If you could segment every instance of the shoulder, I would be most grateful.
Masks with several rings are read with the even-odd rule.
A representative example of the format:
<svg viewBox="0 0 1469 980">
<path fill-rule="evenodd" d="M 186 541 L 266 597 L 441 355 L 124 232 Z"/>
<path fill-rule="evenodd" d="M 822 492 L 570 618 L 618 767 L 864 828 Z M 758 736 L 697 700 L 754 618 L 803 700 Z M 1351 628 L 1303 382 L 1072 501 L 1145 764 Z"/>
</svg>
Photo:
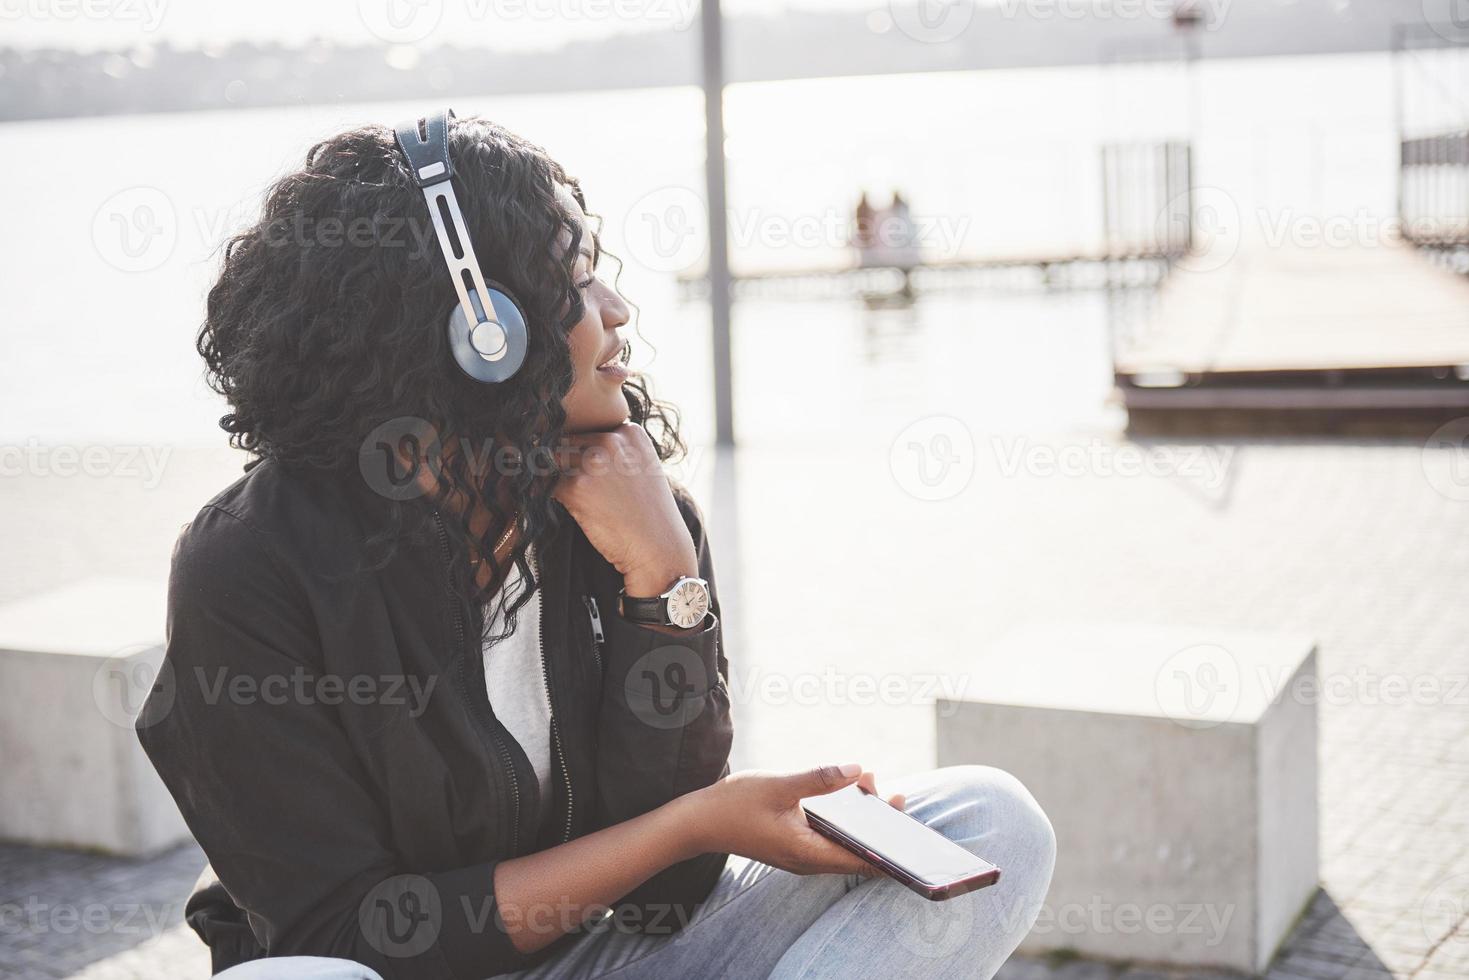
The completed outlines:
<svg viewBox="0 0 1469 980">
<path fill-rule="evenodd" d="M 348 491 L 341 478 L 329 474 L 294 471 L 268 459 L 256 465 L 205 504 L 181 532 L 174 550 L 174 574 L 213 579 L 270 572 L 279 575 L 291 567 L 306 571 L 323 556 L 355 556 L 364 537 Z"/>
</svg>

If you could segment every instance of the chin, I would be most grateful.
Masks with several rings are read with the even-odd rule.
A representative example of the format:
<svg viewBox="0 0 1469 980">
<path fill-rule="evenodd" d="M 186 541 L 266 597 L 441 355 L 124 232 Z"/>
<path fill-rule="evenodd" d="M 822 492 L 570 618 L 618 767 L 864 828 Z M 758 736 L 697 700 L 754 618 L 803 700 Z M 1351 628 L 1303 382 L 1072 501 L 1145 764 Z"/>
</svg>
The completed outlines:
<svg viewBox="0 0 1469 980">
<path fill-rule="evenodd" d="M 609 431 L 618 427 L 628 421 L 630 417 L 627 403 L 619 397 L 617 404 L 611 404 L 569 414 L 563 430 L 570 434 L 603 431 Z"/>
</svg>

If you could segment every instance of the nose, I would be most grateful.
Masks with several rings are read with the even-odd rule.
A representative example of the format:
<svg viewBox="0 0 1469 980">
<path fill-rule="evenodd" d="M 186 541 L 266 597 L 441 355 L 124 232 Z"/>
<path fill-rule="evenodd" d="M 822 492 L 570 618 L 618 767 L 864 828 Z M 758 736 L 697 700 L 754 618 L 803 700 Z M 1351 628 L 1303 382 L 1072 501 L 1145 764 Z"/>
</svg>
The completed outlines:
<svg viewBox="0 0 1469 980">
<path fill-rule="evenodd" d="M 599 280 L 598 284 L 603 293 L 603 298 L 600 304 L 600 310 L 605 330 L 614 330 L 628 323 L 630 319 L 630 310 L 626 302 L 615 288 L 609 283 L 603 283 Z"/>
</svg>

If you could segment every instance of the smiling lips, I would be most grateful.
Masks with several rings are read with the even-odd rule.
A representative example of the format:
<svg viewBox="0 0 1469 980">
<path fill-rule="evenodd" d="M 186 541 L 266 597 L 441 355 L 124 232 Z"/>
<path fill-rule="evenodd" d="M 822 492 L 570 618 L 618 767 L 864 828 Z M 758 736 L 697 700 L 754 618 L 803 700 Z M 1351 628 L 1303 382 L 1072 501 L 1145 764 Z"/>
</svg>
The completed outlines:
<svg viewBox="0 0 1469 980">
<path fill-rule="evenodd" d="M 598 366 L 598 370 L 606 369 L 614 367 L 621 367 L 627 346 L 627 341 L 619 337 L 617 344 Z"/>
</svg>

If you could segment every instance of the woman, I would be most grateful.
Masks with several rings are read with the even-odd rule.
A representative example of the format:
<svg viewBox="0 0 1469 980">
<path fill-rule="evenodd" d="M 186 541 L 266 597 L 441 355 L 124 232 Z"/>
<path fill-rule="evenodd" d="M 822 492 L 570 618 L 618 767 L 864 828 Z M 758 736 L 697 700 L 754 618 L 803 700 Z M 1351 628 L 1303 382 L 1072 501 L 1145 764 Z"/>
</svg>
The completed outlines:
<svg viewBox="0 0 1469 980">
<path fill-rule="evenodd" d="M 681 450 L 675 416 L 626 368 L 628 305 L 598 271 L 601 252 L 578 184 L 539 148 L 483 119 L 443 122 L 443 145 L 473 250 L 486 276 L 519 300 L 527 330 L 524 361 L 510 379 L 487 385 L 460 370 L 443 320 L 458 303 L 417 182 L 438 167 L 410 165 L 390 129 L 368 126 L 325 141 L 269 192 L 259 222 L 229 243 L 198 342 L 213 384 L 232 405 L 221 426 L 255 458 L 244 477 L 209 503 L 179 538 L 171 577 L 167 666 L 138 723 L 140 737 L 212 864 L 187 913 L 221 969 L 241 964 L 239 976 L 474 978 L 511 973 L 543 977 L 992 976 L 1034 921 L 1050 875 L 1055 845 L 1046 817 L 1012 777 L 976 766 L 911 777 L 889 801 L 1005 869 L 999 885 L 943 903 L 927 903 L 810 830 L 798 800 L 873 779 L 855 764 L 791 773 L 728 773 L 732 725 L 714 569 L 700 511 L 659 465 Z"/>
</svg>

